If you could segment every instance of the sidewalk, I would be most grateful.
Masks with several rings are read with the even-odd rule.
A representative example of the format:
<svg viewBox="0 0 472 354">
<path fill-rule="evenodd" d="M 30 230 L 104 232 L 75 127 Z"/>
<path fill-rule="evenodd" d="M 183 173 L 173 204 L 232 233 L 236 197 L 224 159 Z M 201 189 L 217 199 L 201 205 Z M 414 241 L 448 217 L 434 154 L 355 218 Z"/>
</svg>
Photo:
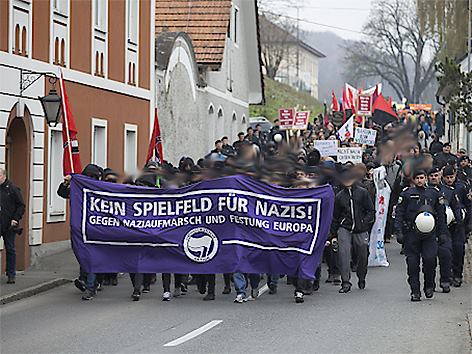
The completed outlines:
<svg viewBox="0 0 472 354">
<path fill-rule="evenodd" d="M 43 257 L 38 264 L 25 271 L 17 272 L 16 280 L 16 284 L 6 284 L 6 277 L 2 275 L 0 282 L 0 305 L 34 295 L 71 281 L 78 275 L 79 269 L 79 265 L 71 249 L 49 256 Z"/>
</svg>

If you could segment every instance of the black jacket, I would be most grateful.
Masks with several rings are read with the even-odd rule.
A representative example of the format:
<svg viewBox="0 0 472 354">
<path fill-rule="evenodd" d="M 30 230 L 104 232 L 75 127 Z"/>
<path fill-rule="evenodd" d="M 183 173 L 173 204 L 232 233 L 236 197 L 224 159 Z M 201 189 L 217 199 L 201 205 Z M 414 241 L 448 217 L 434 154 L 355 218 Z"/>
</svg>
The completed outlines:
<svg viewBox="0 0 472 354">
<path fill-rule="evenodd" d="M 6 230 L 10 227 L 12 219 L 13 220 L 19 221 L 22 217 L 25 211 L 25 205 L 21 193 L 20 189 L 7 179 L 4 183 L 0 185 L 0 224 L 2 231 Z"/>
<path fill-rule="evenodd" d="M 355 183 L 352 187 L 343 187 L 336 193 L 332 225 L 331 226 L 331 233 L 336 234 L 339 228 L 342 227 L 353 233 L 370 232 L 375 220 L 375 208 L 371 197 L 366 189 Z"/>
<path fill-rule="evenodd" d="M 405 234 L 412 232 L 416 232 L 414 228 L 414 220 L 418 214 L 426 205 L 431 208 L 434 213 L 436 224 L 436 231 L 437 235 L 443 234 L 447 234 L 447 226 L 444 202 L 440 200 L 441 195 L 440 190 L 436 187 L 425 187 L 421 188 L 413 186 L 414 187 L 406 187 L 400 195 L 399 201 L 396 209 L 394 225 L 396 232 Z"/>
</svg>

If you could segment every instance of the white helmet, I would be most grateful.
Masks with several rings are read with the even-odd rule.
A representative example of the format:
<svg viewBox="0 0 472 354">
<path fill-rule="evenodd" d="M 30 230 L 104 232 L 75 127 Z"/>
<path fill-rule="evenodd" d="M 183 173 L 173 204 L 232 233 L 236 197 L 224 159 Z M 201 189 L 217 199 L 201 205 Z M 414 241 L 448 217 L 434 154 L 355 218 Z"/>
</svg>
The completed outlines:
<svg viewBox="0 0 472 354">
<path fill-rule="evenodd" d="M 449 225 L 453 222 L 455 221 L 455 217 L 453 212 L 450 206 L 448 205 L 446 205 L 446 217 L 447 225 Z"/>
<path fill-rule="evenodd" d="M 278 133 L 274 135 L 273 138 L 276 143 L 280 143 L 281 142 L 283 138 L 281 134 L 279 133 Z"/>
<path fill-rule="evenodd" d="M 418 231 L 425 234 L 429 233 L 433 231 L 435 226 L 435 219 L 433 215 L 429 212 L 425 211 L 418 214 L 415 219 L 415 224 Z"/>
</svg>

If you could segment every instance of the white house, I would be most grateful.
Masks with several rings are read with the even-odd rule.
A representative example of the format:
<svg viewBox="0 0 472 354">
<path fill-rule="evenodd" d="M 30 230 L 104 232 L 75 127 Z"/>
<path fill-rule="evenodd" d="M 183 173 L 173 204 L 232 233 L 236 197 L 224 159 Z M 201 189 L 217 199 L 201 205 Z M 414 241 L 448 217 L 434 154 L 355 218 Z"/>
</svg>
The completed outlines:
<svg viewBox="0 0 472 354">
<path fill-rule="evenodd" d="M 468 153 L 472 152 L 472 132 L 467 130 L 466 125 L 462 123 L 460 124 L 456 124 L 453 116 L 449 113 L 445 123 L 446 140 L 450 141 L 454 151 L 463 148 L 465 148 L 468 152 Z M 468 55 L 464 54 L 457 62 L 463 72 L 468 72 Z M 472 65 L 472 57 L 471 59 L 471 67 Z"/>
<path fill-rule="evenodd" d="M 214 141 L 228 135 L 231 141 L 236 139 L 237 133 L 246 129 L 249 115 L 249 104 L 261 104 L 264 100 L 260 58 L 257 10 L 256 0 L 219 0 L 213 2 L 211 8 L 205 6 L 204 2 L 156 0 L 156 94 L 163 145 L 164 159 L 176 164 L 182 155 L 197 159 L 207 154 L 213 147 Z"/>
</svg>

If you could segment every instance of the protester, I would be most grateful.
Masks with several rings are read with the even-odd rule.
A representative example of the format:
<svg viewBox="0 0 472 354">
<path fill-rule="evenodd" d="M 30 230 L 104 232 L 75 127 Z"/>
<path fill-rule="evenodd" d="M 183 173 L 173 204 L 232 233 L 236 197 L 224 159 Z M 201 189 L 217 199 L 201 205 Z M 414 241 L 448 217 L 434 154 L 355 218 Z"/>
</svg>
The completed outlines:
<svg viewBox="0 0 472 354">
<path fill-rule="evenodd" d="M 340 175 L 341 189 L 336 193 L 335 200 L 335 205 L 331 230 L 332 238 L 337 240 L 339 245 L 338 256 L 342 282 L 341 286 L 340 293 L 346 293 L 350 291 L 352 285 L 350 281 L 351 273 L 350 265 L 351 261 L 351 249 L 353 249 L 357 257 L 357 269 L 358 285 L 359 289 L 364 289 L 366 285 L 365 279 L 367 272 L 369 234 L 375 219 L 375 209 L 371 198 L 367 190 L 359 185 L 356 181 L 357 177 L 352 170 L 348 169 Z"/>
<path fill-rule="evenodd" d="M 16 235 L 22 233 L 22 229 L 20 226 L 20 222 L 25 212 L 25 204 L 19 188 L 10 181 L 7 177 L 5 169 L 1 168 L 0 169 L 0 234 L 3 238 L 6 251 L 6 266 L 7 284 L 15 284 L 16 270 L 16 256 L 15 241 Z"/>
</svg>

